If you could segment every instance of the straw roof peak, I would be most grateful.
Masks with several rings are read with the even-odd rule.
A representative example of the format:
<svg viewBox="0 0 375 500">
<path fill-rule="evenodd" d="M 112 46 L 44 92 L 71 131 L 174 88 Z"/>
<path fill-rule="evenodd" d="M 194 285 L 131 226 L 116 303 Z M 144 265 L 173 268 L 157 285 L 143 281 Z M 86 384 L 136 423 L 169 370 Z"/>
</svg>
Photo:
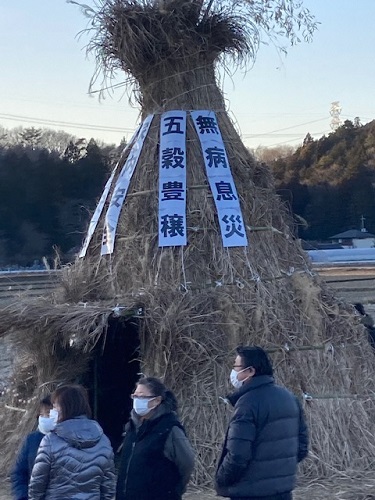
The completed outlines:
<svg viewBox="0 0 375 500">
<path fill-rule="evenodd" d="M 288 39 L 292 44 L 297 43 L 303 39 L 310 41 L 317 24 L 311 14 L 296 0 L 251 0 L 97 0 L 95 10 L 83 4 L 70 0 L 70 3 L 78 4 L 91 19 L 89 29 L 91 40 L 87 47 L 88 53 L 94 53 L 97 61 L 98 69 L 94 82 L 101 71 L 109 80 L 117 70 L 124 71 L 128 78 L 126 83 L 130 85 L 150 78 L 150 72 L 169 75 L 172 64 L 172 72 L 178 72 L 183 68 L 193 69 L 204 64 L 212 65 L 223 59 L 229 60 L 234 67 L 245 66 L 254 61 L 263 34 L 277 46 L 283 50 L 276 40 L 280 38 Z M 297 35 L 302 32 L 301 40 Z"/>
</svg>

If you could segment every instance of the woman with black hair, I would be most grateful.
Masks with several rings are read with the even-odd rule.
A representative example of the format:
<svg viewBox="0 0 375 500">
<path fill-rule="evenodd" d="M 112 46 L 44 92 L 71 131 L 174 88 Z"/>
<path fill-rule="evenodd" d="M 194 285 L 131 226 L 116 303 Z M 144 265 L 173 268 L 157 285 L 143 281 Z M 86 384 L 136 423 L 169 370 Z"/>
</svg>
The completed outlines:
<svg viewBox="0 0 375 500">
<path fill-rule="evenodd" d="M 133 408 L 130 420 L 126 426 L 119 467 L 116 496 L 116 500 L 180 500 L 185 490 L 194 466 L 194 452 L 182 426 L 177 417 L 177 402 L 173 393 L 167 389 L 159 379 L 152 377 L 139 379 L 133 395 Z"/>
<path fill-rule="evenodd" d="M 115 492 L 115 477 L 113 455 L 113 451 L 108 438 L 104 434 L 102 429 L 96 421 L 90 419 L 91 412 L 85 388 L 79 385 L 67 385 L 57 388 L 51 397 L 54 410 L 50 411 L 50 416 L 55 413 L 57 423 L 55 429 L 45 436 L 41 442 L 32 472 L 29 487 L 29 500 L 42 500 L 46 499 L 61 500 L 73 499 L 112 500 Z"/>
</svg>

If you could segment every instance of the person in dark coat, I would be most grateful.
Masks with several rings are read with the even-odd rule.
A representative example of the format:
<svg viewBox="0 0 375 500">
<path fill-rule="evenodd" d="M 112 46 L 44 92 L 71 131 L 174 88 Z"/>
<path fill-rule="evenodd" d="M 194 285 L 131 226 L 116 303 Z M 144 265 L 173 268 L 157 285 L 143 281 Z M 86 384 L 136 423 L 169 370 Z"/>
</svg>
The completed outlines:
<svg viewBox="0 0 375 500">
<path fill-rule="evenodd" d="M 54 418 L 50 418 L 50 411 L 52 407 L 50 396 L 43 398 L 40 402 L 38 424 L 38 429 L 27 435 L 18 454 L 10 475 L 12 496 L 13 500 L 28 500 L 28 487 L 32 469 L 34 465 L 35 460 L 40 443 L 43 437 L 55 427 L 56 423 Z"/>
<path fill-rule="evenodd" d="M 367 313 L 366 312 L 362 303 L 355 303 L 354 306 L 357 312 L 360 316 L 360 321 L 362 325 L 366 327 L 368 335 L 368 340 L 373 349 L 375 349 L 375 330 L 374 321 L 372 317 L 372 316 Z"/>
<path fill-rule="evenodd" d="M 57 388 L 51 396 L 54 409 L 57 414 L 57 423 L 55 429 L 48 434 L 42 439 L 31 475 L 29 486 L 29 500 L 66 500 L 70 499 L 91 500 L 112 500 L 115 493 L 115 475 L 113 451 L 109 440 L 98 423 L 90 418 L 91 412 L 85 388 L 79 385 L 65 385 Z"/>
<path fill-rule="evenodd" d="M 219 495 L 236 500 L 292 500 L 292 491 L 294 487 L 298 462 L 302 461 L 308 454 L 308 433 L 301 406 L 297 398 L 286 389 L 274 383 L 272 366 L 265 351 L 258 347 L 239 347 L 230 378 L 236 391 L 227 398 L 234 407 L 234 414 L 229 424 L 216 474 L 216 490 Z"/>
<path fill-rule="evenodd" d="M 194 452 L 182 426 L 177 417 L 177 402 L 172 392 L 168 390 L 159 379 L 152 377 L 139 379 L 133 396 L 133 408 L 130 420 L 126 426 L 119 467 L 117 485 L 116 500 L 181 500 L 194 466 Z"/>
</svg>

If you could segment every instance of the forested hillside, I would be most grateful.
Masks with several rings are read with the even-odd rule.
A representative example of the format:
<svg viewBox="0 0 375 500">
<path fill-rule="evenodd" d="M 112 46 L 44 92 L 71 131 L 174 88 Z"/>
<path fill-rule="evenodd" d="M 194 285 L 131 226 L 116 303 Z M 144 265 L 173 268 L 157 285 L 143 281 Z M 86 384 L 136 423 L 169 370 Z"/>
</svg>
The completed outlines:
<svg viewBox="0 0 375 500">
<path fill-rule="evenodd" d="M 124 145 L 110 146 L 48 129 L 22 128 L 7 130 L 0 127 L 0 268 L 9 265 L 29 266 L 43 257 L 53 257 L 56 247 L 67 258 L 71 257 L 68 252 L 79 247 L 83 240 L 88 222 L 110 171 Z M 272 169 L 279 194 L 291 207 L 295 215 L 300 238 L 310 240 L 323 240 L 336 233 L 352 228 L 359 228 L 362 214 L 366 219 L 366 228 L 375 234 L 375 121 L 362 126 L 357 119 L 353 124 L 350 120 L 328 136 L 315 140 L 308 134 L 302 146 L 287 156 L 285 148 L 282 152 L 282 158 L 272 160 L 272 151 L 263 150 L 263 156 Z"/>
<path fill-rule="evenodd" d="M 317 140 L 313 139 L 308 133 L 302 146 L 291 155 L 269 162 L 274 174 L 278 192 L 290 205 L 299 225 L 299 236 L 305 239 L 320 240 L 351 228 L 360 228 L 360 219 L 362 215 L 366 218 L 366 227 L 368 231 L 375 232 L 375 120 L 362 126 L 357 118 L 354 123 L 348 120 L 334 132 Z"/>
<path fill-rule="evenodd" d="M 31 129 L 18 129 L 18 132 L 1 130 L 0 139 L 0 266 L 16 265 L 29 266 L 36 260 L 53 256 L 56 248 L 63 254 L 76 247 L 81 245 L 87 224 L 107 177 L 112 163 L 119 152 L 114 146 L 100 146 L 92 139 L 88 141 L 60 132 L 30 128 Z"/>
</svg>

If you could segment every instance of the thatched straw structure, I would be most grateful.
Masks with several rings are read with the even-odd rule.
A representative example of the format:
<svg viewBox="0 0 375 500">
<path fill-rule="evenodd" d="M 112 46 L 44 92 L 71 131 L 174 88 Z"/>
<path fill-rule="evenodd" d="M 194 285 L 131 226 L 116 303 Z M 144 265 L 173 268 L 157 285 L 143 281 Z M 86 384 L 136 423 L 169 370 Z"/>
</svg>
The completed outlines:
<svg viewBox="0 0 375 500">
<path fill-rule="evenodd" d="M 12 392 L 7 396 L 4 423 L 12 416 L 12 426 L 2 425 L 6 452 L 3 459 L 9 461 L 21 434 L 30 429 L 39 395 L 65 380 L 83 380 L 90 386 L 99 418 L 104 389 L 116 388 L 106 400 L 106 409 L 119 427 L 126 419 L 127 406 L 123 402 L 139 371 L 161 377 L 175 391 L 181 406 L 181 415 L 199 455 L 195 480 L 209 486 L 230 410 L 219 399 L 228 391 L 228 375 L 234 347 L 240 343 L 261 345 L 272 353 L 278 381 L 292 389 L 303 400 L 311 432 L 311 453 L 302 473 L 308 479 L 362 474 L 373 467 L 375 456 L 374 358 L 361 327 L 356 322 L 351 307 L 339 302 L 313 271 L 294 235 L 290 218 L 275 193 L 269 168 L 256 162 L 245 147 L 226 112 L 224 100 L 215 80 L 215 64 L 224 53 L 240 59 L 256 51 L 258 30 L 264 29 L 253 11 L 264 2 L 229 2 L 165 0 L 161 1 L 103 0 L 92 18 L 93 39 L 88 49 L 96 51 L 98 61 L 108 74 L 119 68 L 136 82 L 143 118 L 154 113 L 119 219 L 113 255 L 100 256 L 106 204 L 84 257 L 63 272 L 63 294 L 33 303 L 13 303 L 0 312 L 0 335 L 11 334 L 21 356 L 12 388 L 20 401 L 12 401 Z M 160 116 L 167 110 L 187 110 L 187 212 L 188 246 L 158 247 L 158 173 Z M 223 248 L 216 209 L 206 178 L 200 143 L 189 114 L 190 110 L 212 110 L 216 114 L 241 205 L 250 246 Z M 306 12 L 288 16 L 289 35 L 293 38 L 293 19 L 313 31 L 313 22 Z M 22 406 L 27 410 L 24 414 L 8 407 Z M 14 421 L 18 418 L 20 425 L 15 436 Z M 109 360 L 103 361 L 110 343 Z M 129 155 L 128 149 L 121 160 L 122 165 Z M 366 492 L 368 481 L 358 487 Z M 104 380 L 111 371 L 112 379 Z"/>
</svg>

